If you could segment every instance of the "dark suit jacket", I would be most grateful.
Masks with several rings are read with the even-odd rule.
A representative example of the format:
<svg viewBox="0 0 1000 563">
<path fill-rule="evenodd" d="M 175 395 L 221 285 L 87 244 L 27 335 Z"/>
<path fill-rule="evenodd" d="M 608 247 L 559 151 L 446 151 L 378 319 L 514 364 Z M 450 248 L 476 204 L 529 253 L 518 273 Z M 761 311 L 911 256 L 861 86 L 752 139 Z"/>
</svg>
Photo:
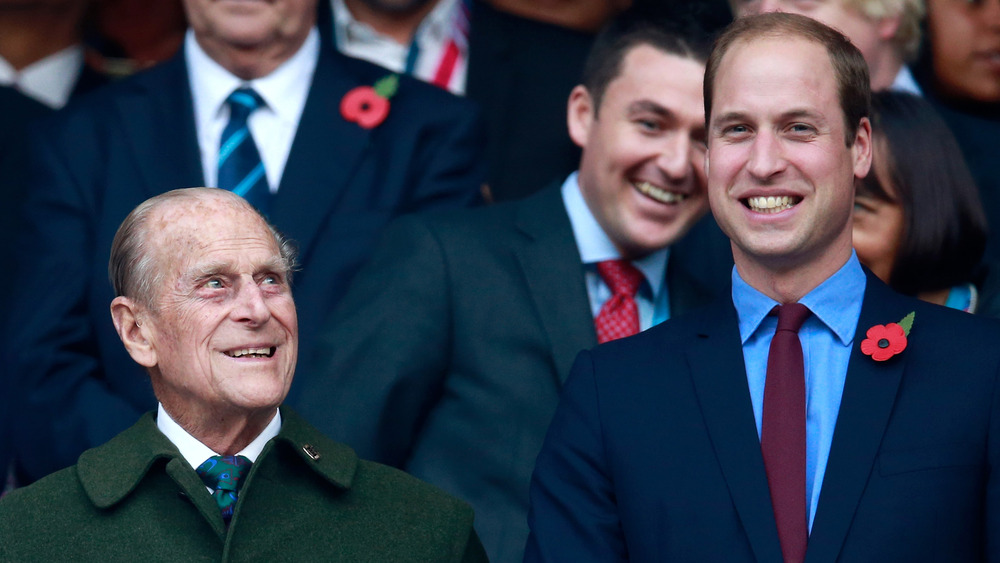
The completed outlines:
<svg viewBox="0 0 1000 563">
<path fill-rule="evenodd" d="M 59 115 L 33 140 L 33 188 L 24 211 L 28 224 L 19 243 L 22 262 L 7 339 L 8 364 L 25 392 L 18 452 L 28 477 L 36 478 L 72 463 L 82 450 L 107 441 L 155 404 L 146 374 L 127 356 L 111 324 L 108 308 L 113 296 L 106 275 L 112 237 L 131 208 L 149 197 L 174 188 L 204 184 L 185 63 L 182 53 L 163 65 L 106 88 Z M 386 121 L 371 131 L 342 119 L 338 104 L 347 91 L 359 85 L 370 85 L 387 73 L 381 68 L 323 49 L 269 219 L 299 244 L 302 269 L 292 282 L 299 313 L 300 355 L 307 355 L 319 326 L 339 300 L 358 267 L 367 258 L 379 232 L 391 217 L 414 210 L 465 206 L 476 200 L 483 175 L 478 118 L 469 103 L 431 86 L 403 77 Z"/>
<path fill-rule="evenodd" d="M 402 468 L 470 502 L 477 512 L 477 530 L 493 562 L 520 561 L 527 536 L 528 483 L 533 465 L 573 358 L 581 350 L 597 344 L 584 278 L 584 271 L 558 186 L 553 186 L 526 199 L 468 212 L 403 218 L 390 227 L 369 264 L 362 270 L 322 338 L 315 372 L 324 376 L 298 382 L 299 409 L 324 432 L 355 447 L 361 456 Z M 685 270 L 690 264 L 670 257 L 667 276 L 672 313 L 678 314 L 712 295 Z"/>
<path fill-rule="evenodd" d="M 0 561 L 72 560 L 87 561 L 301 561 L 486 562 L 486 558 L 472 528 L 473 514 L 470 506 L 397 470 L 359 459 L 350 448 L 329 440 L 287 409 L 283 409 L 281 433 L 267 444 L 248 475 L 227 533 L 217 505 L 197 475 L 169 440 L 156 427 L 152 412 L 145 415 L 132 427 L 103 446 L 84 453 L 76 465 L 8 495 L 0 503 Z M 320 456 L 316 460 L 305 454 L 308 445 Z"/>
<path fill-rule="evenodd" d="M 525 561 L 681 561 L 778 562 L 781 554 L 750 400 L 736 314 L 730 299 L 636 336 L 582 353 L 574 366 L 537 463 L 531 486 L 531 535 Z M 859 561 L 1000 561 L 1000 326 L 997 322 L 900 296 L 869 274 L 837 423 L 806 558 L 806 562 Z M 898 321 L 913 310 L 916 316 L 905 351 L 886 362 L 876 362 L 859 350 L 869 326 Z"/>
<path fill-rule="evenodd" d="M 37 119 L 50 113 L 50 108 L 12 88 L 0 86 L 0 199 L 4 202 L 0 209 L 0 253 L 5 256 L 13 256 L 16 247 L 14 239 L 19 230 L 20 211 L 29 183 L 21 165 L 25 157 L 24 139 L 31 123 Z M 10 414 L 13 403 L 6 364 L 0 364 L 0 472 L 5 474 L 10 458 Z M 0 293 L 0 320 L 9 317 L 9 295 Z"/>
<path fill-rule="evenodd" d="M 566 122 L 567 101 L 572 88 L 580 83 L 583 67 L 594 35 L 512 15 L 493 8 L 488 1 L 473 0 L 471 13 L 466 97 L 481 105 L 487 134 L 488 183 L 492 199 L 497 202 L 522 198 L 576 170 L 581 151 L 569 138 Z M 325 43 L 334 45 L 331 0 L 320 0 L 318 7 L 318 22 Z"/>
<path fill-rule="evenodd" d="M 494 200 L 503 201 L 521 198 L 554 181 L 560 181 L 579 166 L 580 150 L 569 138 L 566 121 L 567 101 L 572 88 L 580 83 L 583 67 L 594 35 L 519 17 L 496 10 L 488 2 L 478 1 L 473 4 L 469 41 L 469 57 L 466 96 L 482 106 L 488 133 L 487 153 L 489 186 Z"/>
</svg>

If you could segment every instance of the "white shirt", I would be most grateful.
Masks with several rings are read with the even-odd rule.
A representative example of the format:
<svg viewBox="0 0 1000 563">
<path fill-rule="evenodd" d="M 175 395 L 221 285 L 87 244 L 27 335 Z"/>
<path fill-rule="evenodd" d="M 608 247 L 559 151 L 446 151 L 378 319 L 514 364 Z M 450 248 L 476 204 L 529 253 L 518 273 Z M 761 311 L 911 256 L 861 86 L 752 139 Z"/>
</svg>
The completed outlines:
<svg viewBox="0 0 1000 563">
<path fill-rule="evenodd" d="M 461 52 L 448 85 L 448 90 L 459 95 L 464 94 L 467 74 L 467 41 L 464 35 L 456 31 L 456 21 L 462 8 L 461 0 L 440 0 L 419 25 L 415 35 L 415 43 L 419 53 L 413 75 L 421 80 L 429 83 L 434 77 L 449 40 L 455 38 Z M 342 0 L 331 0 L 337 49 L 346 55 L 368 61 L 398 73 L 404 73 L 410 45 L 402 45 L 391 38 L 378 32 L 367 24 L 357 21 Z"/>
<path fill-rule="evenodd" d="M 900 70 L 890 88 L 891 91 L 908 93 L 919 96 L 923 96 L 922 91 L 912 74 L 908 66 L 904 65 Z"/>
<path fill-rule="evenodd" d="M 185 39 L 185 56 L 193 100 L 195 121 L 206 186 L 217 186 L 218 154 L 222 133 L 229 120 L 230 112 L 226 100 L 233 91 L 241 87 L 252 87 L 266 104 L 252 113 L 248 119 L 248 126 L 264 165 L 271 193 L 276 193 L 304 107 L 318 59 L 320 43 L 318 32 L 314 27 L 298 51 L 267 76 L 246 82 L 232 74 L 209 57 L 199 45 L 192 30 L 188 30 Z"/>
<path fill-rule="evenodd" d="M 0 57 L 0 85 L 15 87 L 25 94 L 44 104 L 55 109 L 61 108 L 67 103 L 83 69 L 84 59 L 84 51 L 82 45 L 74 45 L 33 63 L 18 72 L 8 61 Z"/>
<path fill-rule="evenodd" d="M 162 404 L 158 404 L 158 409 L 156 421 L 157 427 L 177 448 L 184 459 L 195 469 L 212 456 L 222 455 L 214 451 L 191 435 L 172 418 L 164 408 Z M 246 456 L 251 462 L 256 462 L 266 443 L 279 434 L 281 426 L 281 420 L 280 411 L 276 410 L 275 414 L 271 421 L 255 439 L 236 455 Z"/>
<path fill-rule="evenodd" d="M 612 295 L 612 291 L 597 271 L 596 264 L 601 261 L 621 259 L 621 254 L 599 224 L 584 199 L 577 180 L 579 173 L 573 172 L 562 185 L 563 201 L 570 220 L 575 239 L 583 264 L 587 266 L 585 273 L 585 280 L 593 317 L 597 316 L 602 306 Z M 640 329 L 645 330 L 669 318 L 669 303 L 665 277 L 669 248 L 664 248 L 631 262 L 644 276 L 646 282 L 635 297 L 640 319 Z"/>
</svg>

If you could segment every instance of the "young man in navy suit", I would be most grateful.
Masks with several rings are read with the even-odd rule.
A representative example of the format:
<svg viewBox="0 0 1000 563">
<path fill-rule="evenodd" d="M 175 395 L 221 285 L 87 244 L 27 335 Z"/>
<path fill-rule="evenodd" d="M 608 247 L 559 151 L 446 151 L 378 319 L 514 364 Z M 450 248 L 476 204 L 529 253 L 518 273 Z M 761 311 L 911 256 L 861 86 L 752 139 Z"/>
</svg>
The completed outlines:
<svg viewBox="0 0 1000 563">
<path fill-rule="evenodd" d="M 155 403 L 151 388 L 118 344 L 105 310 L 113 295 L 104 270 L 116 226 L 140 201 L 178 186 L 224 186 L 230 155 L 239 154 L 241 163 L 249 162 L 244 147 L 253 146 L 257 154 L 256 182 L 248 193 L 268 204 L 267 217 L 299 245 L 303 268 L 294 288 L 301 310 L 302 354 L 309 354 L 316 332 L 367 255 L 383 226 L 395 215 L 422 209 L 463 207 L 477 201 L 484 176 L 479 119 L 467 101 L 403 76 L 394 89 L 388 71 L 322 47 L 315 24 L 316 0 L 275 0 L 268 2 L 184 0 L 190 27 L 181 53 L 164 64 L 99 92 L 38 130 L 29 147 L 32 188 L 24 208 L 25 226 L 18 244 L 20 261 L 4 345 L 5 367 L 20 392 L 16 440 L 21 476 L 32 480 L 72 463 L 84 449 L 107 441 Z M 227 98 L 241 87 L 254 90 L 237 99 L 260 101 L 241 125 Z M 297 389 L 291 389 L 288 403 L 297 403 Z M 253 142 L 229 143 L 222 141 L 248 138 Z"/>
<path fill-rule="evenodd" d="M 708 140 L 706 164 L 710 205 L 719 225 L 732 241 L 734 260 L 732 298 L 629 338 L 582 353 L 572 369 L 532 477 L 527 561 L 1000 561 L 1000 349 L 997 323 L 897 295 L 859 265 L 851 241 L 854 182 L 869 172 L 872 150 L 867 67 L 859 51 L 842 34 L 803 16 L 777 13 L 743 18 L 732 24 L 717 42 L 706 68 L 705 88 Z"/>
</svg>

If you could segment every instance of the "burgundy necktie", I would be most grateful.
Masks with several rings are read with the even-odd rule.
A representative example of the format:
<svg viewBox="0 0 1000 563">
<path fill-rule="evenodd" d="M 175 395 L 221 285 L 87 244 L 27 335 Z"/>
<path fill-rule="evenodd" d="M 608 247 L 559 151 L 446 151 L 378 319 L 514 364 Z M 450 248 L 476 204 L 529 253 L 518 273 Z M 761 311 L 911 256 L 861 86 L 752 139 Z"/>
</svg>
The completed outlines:
<svg viewBox="0 0 1000 563">
<path fill-rule="evenodd" d="M 783 556 L 786 563 L 801 563 L 805 557 L 808 534 L 808 514 L 806 506 L 806 477 L 805 462 L 806 440 L 805 420 L 806 416 L 803 354 L 798 332 L 810 312 L 806 306 L 797 303 L 775 306 L 778 318 L 778 325 L 770 346 L 766 372 L 761 435 L 761 447 Z"/>
<path fill-rule="evenodd" d="M 638 308 L 634 298 L 644 278 L 642 273 L 626 260 L 610 260 L 597 263 L 598 272 L 612 292 L 612 296 L 604 303 L 595 319 L 595 323 L 599 344 L 638 333 L 640 328 Z"/>
</svg>

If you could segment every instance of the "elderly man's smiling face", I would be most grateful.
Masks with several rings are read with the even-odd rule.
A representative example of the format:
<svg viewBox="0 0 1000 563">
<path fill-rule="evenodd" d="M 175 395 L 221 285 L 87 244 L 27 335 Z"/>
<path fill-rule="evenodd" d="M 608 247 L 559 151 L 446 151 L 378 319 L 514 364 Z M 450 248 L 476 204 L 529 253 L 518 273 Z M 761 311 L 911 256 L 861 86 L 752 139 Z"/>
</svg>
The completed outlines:
<svg viewBox="0 0 1000 563">
<path fill-rule="evenodd" d="M 154 289 L 153 308 L 139 320 L 144 324 L 151 351 L 147 360 L 157 396 L 174 418 L 192 420 L 210 416 L 241 415 L 271 411 L 284 400 L 292 380 L 297 354 L 297 318 L 284 263 L 277 243 L 264 222 L 248 207 L 222 199 L 208 197 L 167 203 L 153 213 L 148 224 L 148 243 L 161 279 Z"/>
</svg>

